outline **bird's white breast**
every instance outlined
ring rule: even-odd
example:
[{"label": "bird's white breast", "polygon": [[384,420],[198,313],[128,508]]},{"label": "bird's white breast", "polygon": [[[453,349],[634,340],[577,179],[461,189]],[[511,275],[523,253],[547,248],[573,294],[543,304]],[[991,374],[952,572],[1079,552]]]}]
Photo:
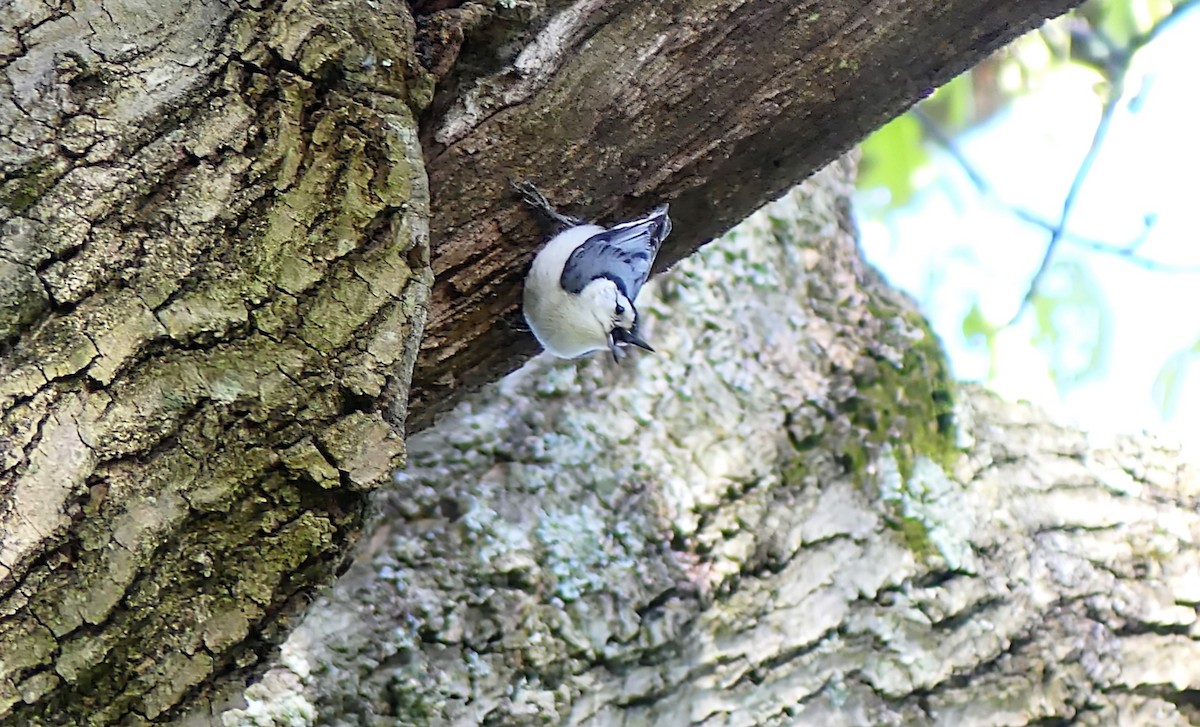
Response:
[{"label": "bird's white breast", "polygon": [[567,260],[574,251],[591,237],[605,230],[601,226],[583,225],[567,230],[552,238],[535,257],[525,283],[523,308],[525,317],[533,333],[546,350],[558,357],[574,358],[596,350],[607,348],[607,336],[595,322],[594,314],[582,296],[568,294],[561,286],[562,272]]}]

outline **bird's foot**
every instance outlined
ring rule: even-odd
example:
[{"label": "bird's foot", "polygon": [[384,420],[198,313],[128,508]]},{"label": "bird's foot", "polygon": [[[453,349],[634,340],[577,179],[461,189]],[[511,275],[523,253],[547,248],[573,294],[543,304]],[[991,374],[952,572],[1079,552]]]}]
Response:
[{"label": "bird's foot", "polygon": [[512,187],[522,198],[524,202],[538,210],[557,223],[567,227],[572,227],[581,225],[585,222],[579,218],[563,214],[556,209],[536,186],[527,181],[510,180]]}]

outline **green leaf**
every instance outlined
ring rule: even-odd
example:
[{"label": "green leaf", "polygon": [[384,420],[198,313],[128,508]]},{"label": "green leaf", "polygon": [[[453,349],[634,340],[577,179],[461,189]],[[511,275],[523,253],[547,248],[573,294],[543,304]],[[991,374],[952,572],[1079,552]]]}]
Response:
[{"label": "green leaf", "polygon": [[977,300],[974,300],[962,323],[962,334],[969,344],[974,344],[978,341],[982,342],[989,355],[989,362],[987,380],[991,381],[996,378],[998,361],[997,336],[1002,328],[988,320],[984,315]]},{"label": "green leaf", "polygon": [[922,109],[942,127],[948,134],[957,134],[977,121],[975,103],[975,84],[973,72],[968,71],[959,75],[943,86],[937,89],[930,98],[922,102]]},{"label": "green leaf", "polygon": [[890,199],[886,209],[894,209],[909,203],[915,192],[914,173],[928,162],[930,156],[921,142],[922,132],[919,121],[907,114],[895,119],[869,136],[861,145],[862,153],[858,182],[858,187],[864,190],[884,187],[890,191]]},{"label": "green leaf", "polygon": [[971,343],[972,339],[981,338],[986,342],[994,337],[998,328],[984,316],[978,302],[974,300],[962,323],[962,330],[964,337]]}]

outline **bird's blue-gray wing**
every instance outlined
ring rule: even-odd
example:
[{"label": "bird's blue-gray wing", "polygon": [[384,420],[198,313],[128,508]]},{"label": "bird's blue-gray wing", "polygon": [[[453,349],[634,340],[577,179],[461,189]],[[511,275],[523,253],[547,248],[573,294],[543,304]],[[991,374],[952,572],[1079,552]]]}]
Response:
[{"label": "bird's blue-gray wing", "polygon": [[672,231],[667,205],[663,205],[643,218],[617,225],[591,237],[571,254],[564,267],[560,282],[563,288],[572,294],[579,294],[593,279],[604,278],[612,280],[629,301],[633,301],[649,276],[652,265],[663,240]]}]

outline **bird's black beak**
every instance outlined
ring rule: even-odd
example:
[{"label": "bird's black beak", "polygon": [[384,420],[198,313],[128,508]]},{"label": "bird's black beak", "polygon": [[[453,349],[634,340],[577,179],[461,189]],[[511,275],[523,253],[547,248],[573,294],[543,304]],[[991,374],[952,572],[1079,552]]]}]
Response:
[{"label": "bird's black beak", "polygon": [[627,344],[636,346],[650,352],[654,353],[656,351],[652,347],[632,331],[617,327],[611,332],[610,339],[614,347],[618,344]]}]

